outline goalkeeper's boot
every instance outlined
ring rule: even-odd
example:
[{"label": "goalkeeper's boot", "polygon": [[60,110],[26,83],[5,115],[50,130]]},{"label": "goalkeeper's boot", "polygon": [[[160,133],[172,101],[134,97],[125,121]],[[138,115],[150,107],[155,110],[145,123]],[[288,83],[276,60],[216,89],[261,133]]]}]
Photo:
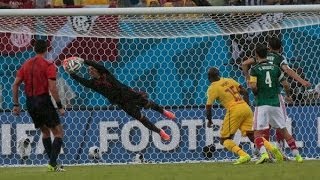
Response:
[{"label": "goalkeeper's boot", "polygon": [[300,163],[304,162],[303,161],[303,159],[300,154],[298,154],[295,156],[295,160]]},{"label": "goalkeeper's boot", "polygon": [[165,131],[161,129],[159,135],[160,133],[161,138],[166,141],[169,141],[170,139],[170,137]]},{"label": "goalkeeper's boot", "polygon": [[255,163],[257,164],[261,164],[269,161],[270,157],[269,159],[269,156],[267,152],[263,153],[262,153],[259,160]]},{"label": "goalkeeper's boot", "polygon": [[275,158],[276,160],[276,162],[283,162],[284,159],[282,154],[280,150],[278,148],[274,147],[271,151],[271,152]]},{"label": "goalkeeper's boot", "polygon": [[66,170],[62,167],[64,166],[58,166],[60,165],[53,166],[49,164],[47,167],[49,173],[50,172],[65,172]]},{"label": "goalkeeper's boot", "polygon": [[238,160],[237,158],[237,161],[234,163],[232,164],[237,165],[242,164],[250,162],[251,158],[249,155],[244,155],[246,156],[240,156]]},{"label": "goalkeeper's boot", "polygon": [[176,118],[175,114],[167,110],[164,110],[163,113],[163,115],[170,119],[175,119]]}]

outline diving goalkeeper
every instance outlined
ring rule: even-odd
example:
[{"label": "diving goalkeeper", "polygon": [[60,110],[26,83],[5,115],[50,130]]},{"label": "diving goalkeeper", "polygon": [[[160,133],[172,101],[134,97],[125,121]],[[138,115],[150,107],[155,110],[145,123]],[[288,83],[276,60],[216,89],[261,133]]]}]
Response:
[{"label": "diving goalkeeper", "polygon": [[170,137],[164,130],[160,129],[150,122],[148,118],[141,113],[141,108],[149,108],[158,112],[170,119],[174,119],[175,115],[171,112],[166,110],[162,107],[152,101],[148,99],[147,95],[143,92],[138,92],[129,87],[122,83],[118,80],[103,66],[95,62],[87,60],[83,60],[83,63],[88,66],[88,72],[91,77],[89,80],[79,76],[73,72],[68,72],[71,76],[74,79],[86,87],[90,88],[99,93],[105,97],[109,100],[111,104],[117,105],[129,115],[138,120],[147,128],[159,134],[163,140],[169,141]]}]

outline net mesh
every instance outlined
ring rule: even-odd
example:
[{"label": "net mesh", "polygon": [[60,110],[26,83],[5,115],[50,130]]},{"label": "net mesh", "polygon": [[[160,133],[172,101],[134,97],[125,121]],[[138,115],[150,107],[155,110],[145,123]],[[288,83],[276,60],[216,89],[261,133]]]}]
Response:
[{"label": "net mesh", "polygon": [[[302,13],[228,14],[187,14],[159,15],[83,16],[67,17],[63,16],[27,17],[0,17],[0,49],[1,53],[0,60],[1,106],[3,110],[0,117],[0,165],[35,164],[47,164],[41,139],[40,132],[34,128],[32,121],[27,113],[23,113],[18,117],[13,116],[9,110],[13,107],[11,88],[17,70],[25,60],[35,55],[31,45],[35,38],[45,38],[51,43],[47,58],[57,63],[59,74],[58,83],[63,105],[69,109],[67,115],[61,119],[65,129],[64,144],[59,159],[63,164],[78,164],[96,162],[118,163],[139,162],[170,162],[236,159],[235,155],[225,150],[219,143],[219,131],[225,112],[219,105],[214,108],[214,129],[206,128],[204,109],[208,84],[207,73],[208,68],[214,66],[219,68],[222,76],[233,78],[246,87],[245,80],[241,71],[240,64],[243,60],[253,55],[253,48],[259,42],[266,43],[268,37],[275,35],[282,39],[283,55],[287,57],[290,66],[314,85],[319,84],[320,52],[320,39],[319,12],[306,12]],[[174,121],[168,120],[159,113],[149,110],[143,110],[144,114],[159,127],[163,127],[173,140],[164,143],[158,135],[150,132],[138,122],[121,110],[111,106],[107,99],[73,81],[60,65],[62,60],[71,56],[77,56],[85,59],[98,61],[106,67],[122,82],[134,88],[148,93],[150,99],[174,112],[178,118]],[[302,157],[313,158],[319,157],[319,134],[320,130],[319,107],[319,94],[312,89],[305,89],[294,80],[288,79],[294,92],[294,104],[287,106],[289,120],[287,126],[297,140]],[[251,154],[251,144],[237,132],[234,140]],[[91,158],[96,156],[89,156],[89,147],[99,147],[99,158]],[[83,66],[79,73],[88,78],[87,70]],[[23,94],[20,101],[25,111],[25,98]],[[285,149],[290,157],[289,149]],[[28,138],[31,143],[25,143]]]},{"label": "net mesh", "polygon": [[28,16],[0,17],[0,23],[4,25],[0,27],[0,32],[4,32],[21,33],[20,27],[23,26],[27,28],[26,33],[42,35],[77,37],[120,38],[165,38],[188,37],[195,37],[212,36],[245,33],[254,33],[269,30],[273,30],[305,26],[319,24],[319,12],[302,12],[298,13],[258,13],[260,14],[248,13],[216,14],[172,14],[150,15],[113,15],[91,16]]}]

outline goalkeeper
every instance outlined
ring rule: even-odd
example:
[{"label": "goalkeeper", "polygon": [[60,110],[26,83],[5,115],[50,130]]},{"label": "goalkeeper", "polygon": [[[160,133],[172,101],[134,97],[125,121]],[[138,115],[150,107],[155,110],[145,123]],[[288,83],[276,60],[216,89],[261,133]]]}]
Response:
[{"label": "goalkeeper", "polygon": [[135,91],[129,87],[119,81],[103,66],[95,62],[87,60],[83,60],[83,63],[88,66],[88,72],[91,77],[89,80],[79,76],[75,73],[69,71],[68,73],[72,76],[71,77],[86,87],[94,90],[104,96],[109,100],[111,104],[117,105],[129,115],[138,120],[146,127],[150,130],[156,132],[160,135],[162,139],[167,141],[170,140],[170,136],[163,130],[157,127],[145,116],[141,112],[141,108],[150,108],[157,111],[165,116],[170,119],[174,119],[175,115],[171,112],[166,110],[162,107],[147,98],[147,95],[144,93]]}]

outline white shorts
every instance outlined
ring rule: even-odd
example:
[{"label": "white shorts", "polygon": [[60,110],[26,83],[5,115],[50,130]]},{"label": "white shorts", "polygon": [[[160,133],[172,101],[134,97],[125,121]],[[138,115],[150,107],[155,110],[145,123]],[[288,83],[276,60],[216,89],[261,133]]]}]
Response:
[{"label": "white shorts", "polygon": [[281,128],[281,129],[286,127],[286,116],[283,107],[277,107],[273,106],[263,105],[264,106],[259,106],[255,107],[254,117],[254,121],[253,130],[260,130],[269,129],[269,125],[274,128]]}]

